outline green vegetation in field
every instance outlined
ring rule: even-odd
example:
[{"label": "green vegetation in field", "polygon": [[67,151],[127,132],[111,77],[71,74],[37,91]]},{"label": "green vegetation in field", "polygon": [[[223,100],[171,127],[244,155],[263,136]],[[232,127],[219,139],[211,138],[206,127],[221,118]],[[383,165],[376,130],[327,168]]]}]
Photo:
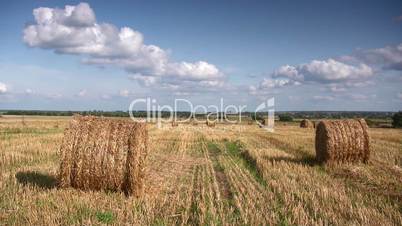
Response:
[{"label": "green vegetation in field", "polygon": [[279,121],[286,122],[291,122],[293,121],[293,117],[289,114],[280,114],[279,117]]},{"label": "green vegetation in field", "polygon": [[396,128],[402,128],[402,111],[395,113],[392,117],[392,125]]},{"label": "green vegetation in field", "polygon": [[102,223],[108,224],[112,223],[115,219],[115,218],[112,212],[108,211],[104,212],[100,211],[97,211],[95,214],[98,221]]}]

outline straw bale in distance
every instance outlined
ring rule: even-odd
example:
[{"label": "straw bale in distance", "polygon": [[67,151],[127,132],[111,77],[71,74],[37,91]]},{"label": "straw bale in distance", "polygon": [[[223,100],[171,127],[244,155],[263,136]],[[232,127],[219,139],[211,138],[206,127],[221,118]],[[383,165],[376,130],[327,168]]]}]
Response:
[{"label": "straw bale in distance", "polygon": [[367,124],[364,119],[350,119],[346,120],[325,120],[318,123],[316,130],[315,146],[316,152],[316,157],[318,162],[325,163],[354,162],[362,162],[367,163],[370,155],[370,144]]},{"label": "straw bale in distance", "polygon": [[216,123],[217,122],[213,121],[207,120],[206,123],[207,126],[210,127],[215,127]]},{"label": "straw bale in distance", "polygon": [[137,123],[121,120],[114,120],[89,116],[74,116],[69,126],[65,131],[63,142],[60,149],[61,161],[59,172],[59,187],[72,187],[84,190],[102,190],[123,191],[128,195],[140,196],[143,192],[143,185],[145,161],[148,150],[148,137],[146,123]]},{"label": "straw bale in distance", "polygon": [[315,128],[315,124],[314,122],[307,119],[303,119],[300,124],[300,127],[303,128]]}]

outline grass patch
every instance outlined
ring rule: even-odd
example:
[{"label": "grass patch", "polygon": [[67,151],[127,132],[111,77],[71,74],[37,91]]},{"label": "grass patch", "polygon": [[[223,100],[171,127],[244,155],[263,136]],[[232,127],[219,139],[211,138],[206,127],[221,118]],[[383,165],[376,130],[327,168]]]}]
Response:
[{"label": "grass patch", "polygon": [[106,211],[105,212],[97,211],[95,214],[98,221],[102,223],[108,224],[112,223],[115,219],[115,217],[112,212]]},{"label": "grass patch", "polygon": [[67,221],[69,225],[76,224],[83,225],[84,221],[90,218],[91,218],[92,212],[92,210],[88,207],[84,205],[78,205],[76,211],[72,213],[73,214],[67,216]]},{"label": "grass patch", "polygon": [[263,178],[261,173],[256,164],[256,160],[249,154],[247,150],[246,151],[238,141],[234,142],[226,141],[227,140],[224,141],[227,152],[231,155],[238,164],[242,166],[249,171],[250,174],[254,177],[256,181],[265,187],[267,184],[265,180]]}]

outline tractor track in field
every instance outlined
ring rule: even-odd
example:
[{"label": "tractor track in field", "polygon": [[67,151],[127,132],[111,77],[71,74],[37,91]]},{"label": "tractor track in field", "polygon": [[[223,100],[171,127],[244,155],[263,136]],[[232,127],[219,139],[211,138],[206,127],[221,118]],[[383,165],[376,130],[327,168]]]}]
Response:
[{"label": "tractor track in field", "polygon": [[218,158],[220,151],[217,147],[213,147],[213,148],[208,147],[208,152],[211,159],[216,179],[217,180],[220,192],[223,198],[230,200],[233,198],[233,194],[230,188],[230,186],[227,175],[225,174],[224,170],[220,164]]}]

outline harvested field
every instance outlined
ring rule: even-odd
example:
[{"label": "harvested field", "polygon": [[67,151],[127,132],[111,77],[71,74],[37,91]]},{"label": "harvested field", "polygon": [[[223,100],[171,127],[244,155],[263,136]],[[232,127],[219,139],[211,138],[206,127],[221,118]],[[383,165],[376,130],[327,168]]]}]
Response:
[{"label": "harvested field", "polygon": [[144,196],[136,198],[117,191],[87,191],[71,188],[60,189],[56,185],[60,161],[58,150],[63,140],[63,132],[72,118],[26,117],[24,128],[18,118],[2,117],[0,124],[0,225],[100,225],[104,224],[119,225],[123,224],[146,225],[402,225],[402,191],[402,130],[377,128],[368,130],[371,141],[371,159],[366,165],[361,163],[323,166],[315,163],[315,131],[301,128],[296,123],[278,124],[275,128],[275,133],[269,133],[252,124],[231,125],[217,124],[214,128],[203,125],[184,124],[172,128],[170,123],[161,129],[149,124],[149,152],[144,173]]}]

